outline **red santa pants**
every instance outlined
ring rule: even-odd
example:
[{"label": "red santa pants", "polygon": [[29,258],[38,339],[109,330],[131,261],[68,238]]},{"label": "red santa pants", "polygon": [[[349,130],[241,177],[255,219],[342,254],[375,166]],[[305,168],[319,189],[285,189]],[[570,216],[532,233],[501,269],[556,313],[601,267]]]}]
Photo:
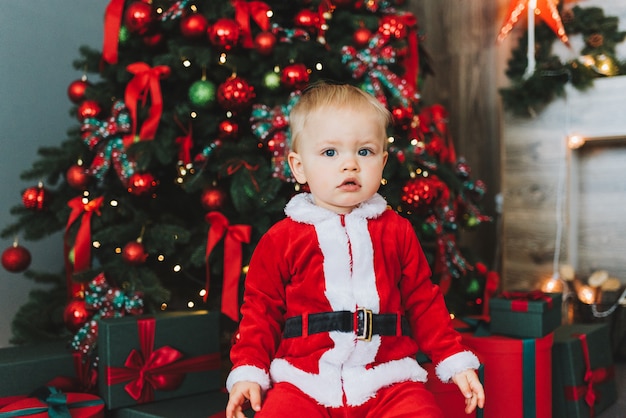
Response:
[{"label": "red santa pants", "polygon": [[327,408],[319,404],[313,399],[289,383],[277,383],[268,391],[260,412],[255,414],[255,418],[282,418],[288,416],[314,418],[443,418],[443,413],[437,405],[433,396],[421,382],[402,382],[379,390],[374,398],[359,406],[345,406],[337,408]]}]

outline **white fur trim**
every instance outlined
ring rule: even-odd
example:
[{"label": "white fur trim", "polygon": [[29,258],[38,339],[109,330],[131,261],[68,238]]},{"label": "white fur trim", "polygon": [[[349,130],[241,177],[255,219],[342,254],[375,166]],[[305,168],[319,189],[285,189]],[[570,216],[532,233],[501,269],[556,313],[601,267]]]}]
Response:
[{"label": "white fur trim", "polygon": [[270,387],[270,379],[268,373],[258,367],[249,365],[245,365],[233,369],[228,376],[226,383],[226,387],[229,392],[234,384],[240,381],[248,381],[257,383],[260,385],[263,392],[267,391]]},{"label": "white fur trim", "polygon": [[366,369],[362,366],[352,367],[344,367],[342,375],[344,382],[344,388],[347,404],[351,406],[358,406],[375,396],[377,392],[380,388],[389,386],[395,383],[405,381],[416,381],[425,382],[427,379],[427,372],[412,358],[405,358],[399,360],[391,361],[380,365],[370,369]]},{"label": "white fur trim", "polygon": [[[311,193],[299,193],[292,198],[285,207],[285,214],[289,217],[298,222],[310,224],[314,224],[328,218],[337,216],[337,214],[324,208],[315,205]],[[351,213],[360,217],[369,219],[378,217],[387,209],[387,203],[383,197],[376,193],[373,197],[362,203],[354,209]]]},{"label": "white fur trim", "polygon": [[437,375],[442,382],[446,383],[450,382],[453,376],[468,369],[478,369],[480,365],[478,358],[470,351],[464,351],[450,356],[442,361],[437,365],[435,370]]}]

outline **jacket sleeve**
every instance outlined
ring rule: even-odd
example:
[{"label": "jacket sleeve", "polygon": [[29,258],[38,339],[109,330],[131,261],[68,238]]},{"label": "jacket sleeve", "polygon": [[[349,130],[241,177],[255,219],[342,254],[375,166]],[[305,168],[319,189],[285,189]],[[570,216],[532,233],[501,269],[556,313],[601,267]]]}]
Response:
[{"label": "jacket sleeve", "polygon": [[233,384],[239,381],[250,381],[258,383],[264,391],[270,388],[269,368],[280,341],[284,322],[285,304],[285,285],[282,278],[287,276],[281,270],[281,256],[283,255],[270,235],[266,234],[260,240],[252,256],[245,282],[244,299],[241,309],[242,317],[238,331],[238,337],[230,352],[230,356],[233,366],[226,383],[227,389],[231,389]]},{"label": "jacket sleeve", "polygon": [[403,237],[399,238],[400,257],[403,264],[400,286],[404,307],[415,339],[421,351],[429,357],[436,366],[436,372],[441,381],[448,382],[455,374],[468,369],[476,369],[480,366],[476,356],[462,345],[460,334],[453,328],[450,315],[439,287],[431,282],[431,271],[423,251],[415,233],[407,220],[402,230]]}]

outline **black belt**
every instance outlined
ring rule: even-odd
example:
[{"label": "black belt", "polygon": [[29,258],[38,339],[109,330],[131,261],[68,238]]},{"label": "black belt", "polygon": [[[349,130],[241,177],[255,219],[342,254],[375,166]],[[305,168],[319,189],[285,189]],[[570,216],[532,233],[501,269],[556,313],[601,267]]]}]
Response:
[{"label": "black belt", "polygon": [[[307,317],[307,326],[306,335],[311,334],[334,331],[347,332],[355,332],[358,339],[367,341],[371,340],[372,335],[396,336],[399,335],[410,335],[410,328],[408,322],[404,316],[401,316],[400,333],[398,329],[398,314],[375,314],[370,310],[360,308],[356,312],[346,311],[342,311],[308,314]],[[283,334],[283,338],[288,338],[299,337],[303,335],[303,316],[289,317],[285,323]]]}]

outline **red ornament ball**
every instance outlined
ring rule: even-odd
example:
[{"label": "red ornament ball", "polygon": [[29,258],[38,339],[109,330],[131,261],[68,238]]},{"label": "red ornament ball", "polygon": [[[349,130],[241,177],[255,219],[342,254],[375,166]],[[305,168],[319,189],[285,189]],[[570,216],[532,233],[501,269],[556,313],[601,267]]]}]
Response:
[{"label": "red ornament ball", "polygon": [[81,165],[75,164],[68,169],[66,173],[66,180],[69,186],[75,189],[80,190],[84,190],[88,186],[91,181],[91,177],[88,173],[86,169]]},{"label": "red ornament ball", "polygon": [[95,118],[101,113],[102,109],[100,105],[97,101],[91,100],[85,100],[78,106],[77,113],[78,118],[80,122],[87,118]]},{"label": "red ornament ball", "polygon": [[273,33],[268,31],[264,31],[257,34],[254,40],[254,46],[256,51],[260,54],[266,56],[271,54],[274,50],[277,41],[276,37]]},{"label": "red ornament ball", "polygon": [[86,80],[80,79],[74,81],[68,86],[67,93],[70,100],[74,103],[78,103],[85,99],[85,93],[87,88],[89,84]]},{"label": "red ornament ball", "polygon": [[394,124],[396,126],[402,130],[408,130],[410,127],[413,120],[413,108],[409,107],[398,106],[393,108],[391,113],[392,113]]},{"label": "red ornament ball", "polygon": [[63,320],[65,325],[67,329],[74,333],[78,331],[90,318],[90,314],[83,299],[75,298],[70,301],[65,308],[63,314]]},{"label": "red ornament ball", "polygon": [[157,187],[158,183],[152,174],[148,173],[134,173],[129,179],[128,192],[134,195],[138,196],[142,196],[147,195],[152,193],[156,187]]},{"label": "red ornament ball", "polygon": [[201,203],[203,208],[208,211],[213,211],[221,209],[224,203],[226,196],[224,192],[220,189],[216,187],[209,187],[202,192],[201,199]]},{"label": "red ornament ball", "polygon": [[185,37],[189,39],[193,39],[201,37],[206,33],[208,26],[208,21],[202,14],[198,13],[193,13],[182,18],[180,24],[180,28],[181,34]]},{"label": "red ornament ball", "polygon": [[309,82],[309,78],[310,72],[304,64],[293,64],[291,65],[285,66],[281,72],[281,82],[284,86],[293,90],[299,90],[305,88]]},{"label": "red ornament ball", "polygon": [[124,22],[126,27],[130,32],[143,35],[148,31],[154,20],[154,16],[152,6],[146,2],[137,1],[130,4],[124,14]]},{"label": "red ornament ball", "polygon": [[122,257],[125,262],[132,265],[140,265],[144,263],[149,255],[145,251],[143,244],[137,241],[132,241],[127,243],[122,250]]},{"label": "red ornament ball", "polygon": [[224,139],[237,137],[239,130],[239,125],[231,120],[227,119],[219,123],[218,128],[219,133],[219,137]]},{"label": "red ornament ball", "polygon": [[294,24],[299,27],[304,28],[310,31],[316,30],[320,24],[319,15],[315,12],[309,9],[304,9],[297,13],[294,19]]},{"label": "red ornament ball", "polygon": [[240,29],[238,24],[234,19],[222,18],[216,21],[213,25],[208,28],[207,33],[210,42],[215,46],[220,47],[227,51],[232,49],[238,42],[240,34]]},{"label": "red ornament ball", "polygon": [[2,253],[1,262],[2,265],[7,271],[15,273],[21,272],[27,269],[30,264],[31,260],[31,254],[25,247],[15,244],[8,248]]},{"label": "red ornament ball", "polygon": [[356,30],[353,35],[353,41],[356,47],[359,48],[364,48],[369,42],[372,36],[372,32],[368,29],[364,27],[363,27]]},{"label": "red ornament ball", "polygon": [[392,37],[398,39],[404,39],[407,35],[407,27],[405,23],[397,16],[390,15],[386,15],[380,19],[378,31],[381,35],[388,37]]},{"label": "red ornament ball", "polygon": [[228,79],[218,87],[217,100],[220,106],[227,110],[238,112],[247,109],[252,103],[256,96],[253,86],[248,83],[245,79],[236,76]]},{"label": "red ornament ball", "polygon": [[40,211],[47,209],[50,202],[51,198],[50,192],[41,185],[37,186],[28,188],[22,193],[22,201],[26,209],[31,209]]},{"label": "red ornament ball", "polygon": [[425,213],[434,206],[438,204],[440,199],[444,196],[447,186],[435,176],[424,177],[420,176],[410,180],[403,186],[401,200],[410,207],[423,213]]}]

